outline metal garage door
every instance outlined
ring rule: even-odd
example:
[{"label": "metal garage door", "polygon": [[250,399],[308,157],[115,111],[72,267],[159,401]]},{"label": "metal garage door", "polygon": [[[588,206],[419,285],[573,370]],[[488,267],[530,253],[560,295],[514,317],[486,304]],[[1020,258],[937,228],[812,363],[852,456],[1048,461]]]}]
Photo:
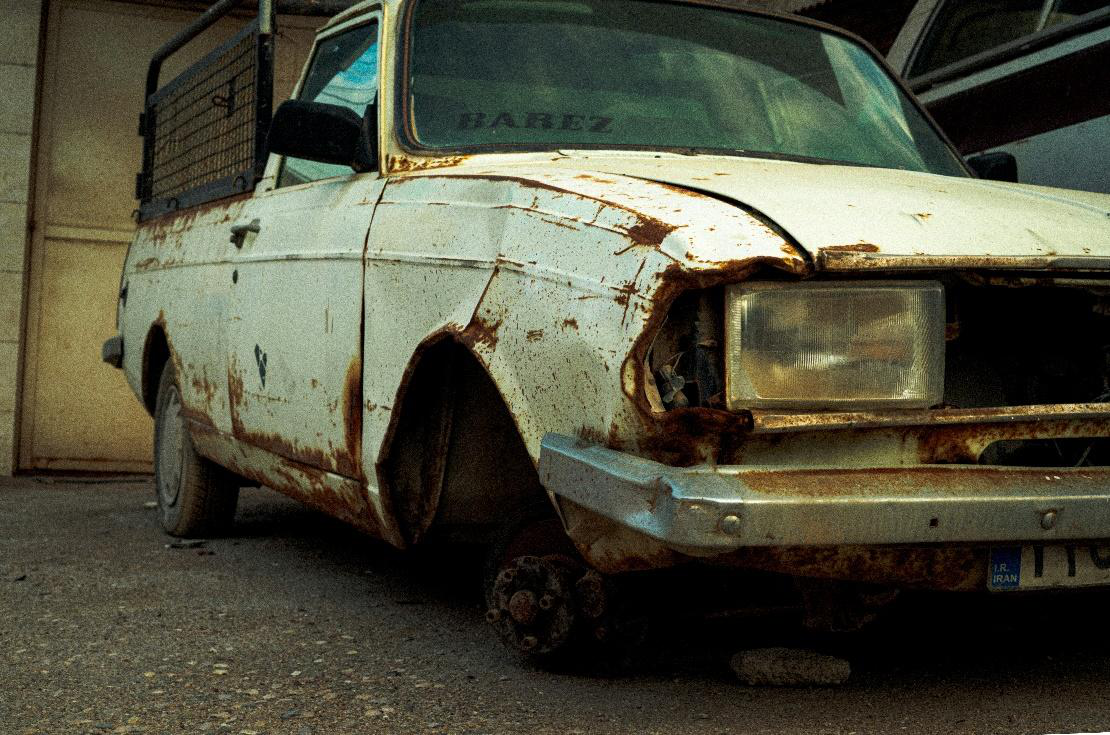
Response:
[{"label": "metal garage door", "polygon": [[[121,373],[99,362],[100,344],[114,332],[119,273],[132,230],[133,193],[140,152],[137,121],[147,62],[154,50],[183,27],[194,14],[184,11],[94,0],[54,0],[48,10],[35,168],[34,203],[19,466],[24,469],[139,471],[150,470],[151,421],[128,390]],[[320,19],[282,19],[277,48],[276,97],[287,97],[308,53],[313,29]],[[210,31],[185,53],[195,59],[212,42],[236,29],[231,20]],[[183,59],[165,68],[162,79],[169,79],[183,67]]]}]

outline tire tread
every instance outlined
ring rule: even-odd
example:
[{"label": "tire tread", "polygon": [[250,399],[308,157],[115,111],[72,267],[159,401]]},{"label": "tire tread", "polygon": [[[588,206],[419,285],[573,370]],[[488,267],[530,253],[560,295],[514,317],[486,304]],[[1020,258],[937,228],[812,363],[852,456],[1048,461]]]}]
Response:
[{"label": "tire tread", "polygon": [[183,426],[182,440],[185,444],[181,472],[181,486],[178,498],[178,512],[168,514],[161,506],[161,498],[158,492],[158,455],[161,416],[168,391],[177,385],[176,373],[172,362],[166,362],[159,384],[155,417],[155,490],[159,503],[159,514],[163,529],[171,535],[179,537],[215,536],[226,532],[231,526],[237,506],[239,489],[236,475],[197,453],[187,430]]}]

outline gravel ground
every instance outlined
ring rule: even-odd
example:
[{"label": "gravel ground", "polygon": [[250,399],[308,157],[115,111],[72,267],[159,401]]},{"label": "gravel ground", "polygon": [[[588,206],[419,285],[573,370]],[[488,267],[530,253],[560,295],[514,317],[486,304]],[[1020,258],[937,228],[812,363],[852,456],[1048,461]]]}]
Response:
[{"label": "gravel ground", "polygon": [[[975,596],[904,596],[883,622],[862,636],[810,639],[789,626],[764,619],[665,626],[651,641],[652,663],[616,672],[555,674],[530,669],[501,648],[482,619],[475,555],[440,549],[405,556],[267,490],[243,490],[235,537],[208,541],[197,548],[169,548],[156,523],[147,480],[0,479],[0,735],[42,733],[203,733],[323,735],[337,733],[691,733],[923,733],[1066,732],[1110,730],[1110,636],[1106,636],[1106,593],[1024,599]],[[741,647],[757,645],[813,645],[851,660],[853,677],[840,688],[746,688],[728,671],[727,659]]]}]

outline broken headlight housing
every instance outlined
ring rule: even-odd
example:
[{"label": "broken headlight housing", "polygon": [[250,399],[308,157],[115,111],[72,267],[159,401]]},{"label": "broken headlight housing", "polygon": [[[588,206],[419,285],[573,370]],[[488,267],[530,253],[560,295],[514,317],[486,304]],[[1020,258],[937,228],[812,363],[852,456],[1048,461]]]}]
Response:
[{"label": "broken headlight housing", "polygon": [[725,344],[726,401],[729,409],[762,408],[818,409],[895,408],[924,408],[940,403],[943,395],[945,332],[944,289],[939,282],[863,282],[743,283],[726,288]]}]

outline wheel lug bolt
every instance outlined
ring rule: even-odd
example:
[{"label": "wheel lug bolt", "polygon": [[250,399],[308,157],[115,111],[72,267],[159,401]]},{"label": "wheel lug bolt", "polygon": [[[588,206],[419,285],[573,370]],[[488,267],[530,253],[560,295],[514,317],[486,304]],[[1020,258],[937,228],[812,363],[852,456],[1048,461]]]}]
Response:
[{"label": "wheel lug bolt", "polygon": [[486,611],[485,617],[488,623],[494,624],[500,621],[502,617],[502,614],[500,610],[493,608]]}]

